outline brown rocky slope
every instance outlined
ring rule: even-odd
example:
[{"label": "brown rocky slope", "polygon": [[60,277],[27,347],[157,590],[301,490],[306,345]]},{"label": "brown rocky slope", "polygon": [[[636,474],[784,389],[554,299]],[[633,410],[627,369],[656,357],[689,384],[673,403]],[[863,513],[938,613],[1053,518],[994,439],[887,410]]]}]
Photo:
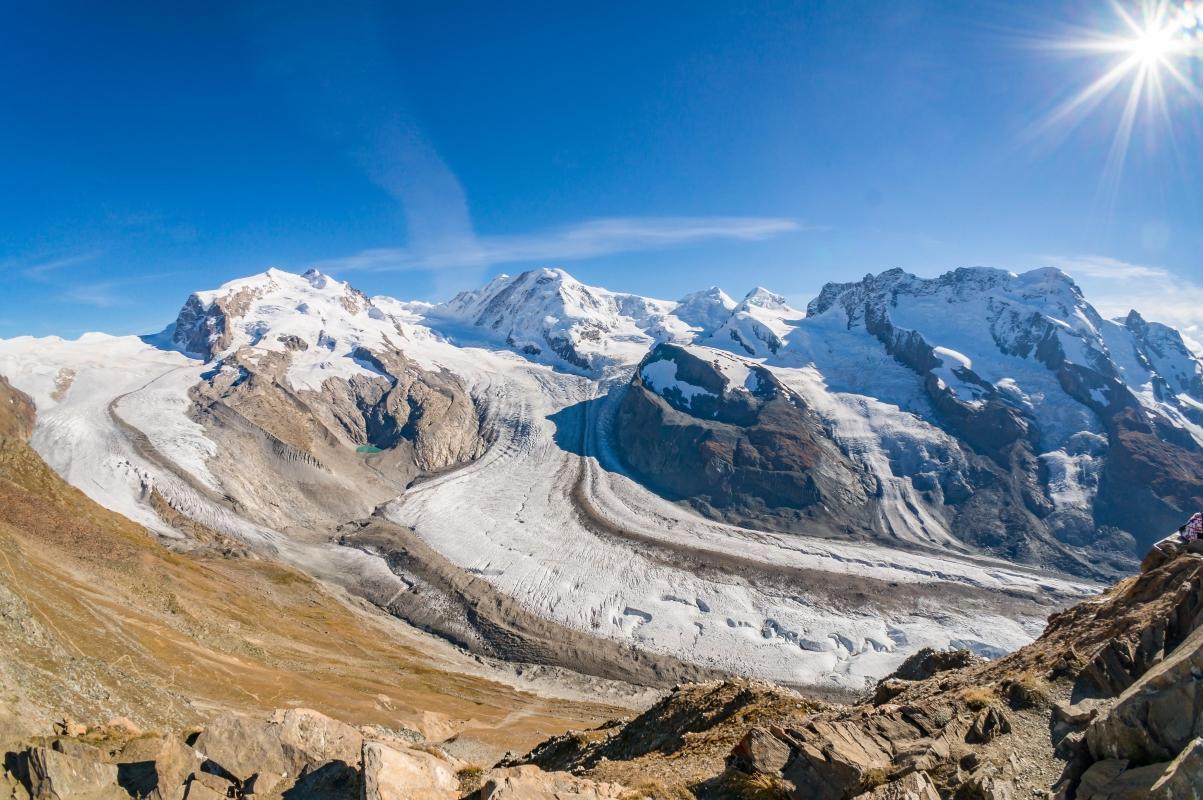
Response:
[{"label": "brown rocky slope", "polygon": [[146,530],[99,506],[59,478],[25,442],[35,420],[31,401],[0,378],[0,747],[50,732],[52,724],[67,714],[102,732],[110,720],[123,717],[136,729],[176,733],[232,709],[261,717],[280,707],[309,706],[351,724],[409,730],[437,741],[455,735],[487,754],[529,745],[571,725],[592,724],[616,713],[613,705],[540,697],[489,676],[494,673],[472,658],[290,568],[225,547],[219,536],[186,555],[164,549]]}]

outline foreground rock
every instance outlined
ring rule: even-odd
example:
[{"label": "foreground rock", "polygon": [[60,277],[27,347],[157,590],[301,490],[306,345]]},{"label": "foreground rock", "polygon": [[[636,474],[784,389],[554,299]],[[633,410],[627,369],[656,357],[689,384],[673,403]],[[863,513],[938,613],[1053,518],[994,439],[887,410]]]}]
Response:
[{"label": "foreground rock", "polygon": [[532,766],[485,770],[450,756],[437,746],[405,741],[383,728],[364,727],[362,731],[309,709],[276,710],[267,720],[229,714],[216,717],[201,730],[188,736],[157,736],[119,727],[59,726],[55,735],[6,755],[0,773],[0,798],[8,800],[206,800],[217,798],[249,798],[256,800],[461,800],[492,797],[501,800],[634,800],[646,795],[613,783],[603,783],[561,772],[547,772]]},{"label": "foreground rock", "polygon": [[73,756],[45,747],[31,747],[19,760],[17,769],[35,800],[110,800],[127,796],[118,783],[118,770],[116,766]]},{"label": "foreground rock", "polygon": [[445,760],[427,752],[397,749],[379,742],[365,742],[362,750],[363,800],[386,800],[403,797],[413,800],[448,800],[459,797],[460,783],[451,764]]}]

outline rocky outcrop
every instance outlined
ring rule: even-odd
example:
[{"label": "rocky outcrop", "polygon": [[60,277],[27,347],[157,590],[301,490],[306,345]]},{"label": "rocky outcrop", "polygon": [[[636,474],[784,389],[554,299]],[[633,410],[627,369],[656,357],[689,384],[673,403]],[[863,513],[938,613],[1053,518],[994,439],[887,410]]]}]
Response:
[{"label": "rocky outcrop", "polygon": [[1120,759],[1138,765],[1169,761],[1187,748],[1194,739],[1203,734],[1203,649],[1203,627],[1196,627],[1195,631],[1162,660],[1147,671],[1121,694],[1112,707],[1093,722],[1087,730],[1086,740],[1094,757],[1100,759]]},{"label": "rocky outcrop", "polygon": [[276,710],[268,719],[222,714],[188,737],[149,735],[123,728],[73,729],[74,737],[62,733],[5,755],[0,772],[0,794],[24,800],[207,800],[214,798],[242,798],[326,800],[635,800],[649,796],[614,783],[599,782],[561,772],[546,772],[534,766],[506,767],[484,770],[452,757],[440,747],[402,739],[380,728],[357,729],[309,709]]},{"label": "rocky outcrop", "polygon": [[752,366],[745,380],[734,386],[719,360],[706,361],[694,350],[664,343],[653,349],[640,365],[621,403],[616,436],[623,459],[650,485],[671,499],[685,501],[711,516],[733,522],[756,520],[759,524],[785,530],[830,531],[872,530],[872,484],[824,434],[816,414],[767,370]]},{"label": "rocky outcrop", "polygon": [[455,800],[460,796],[459,783],[452,765],[445,760],[423,751],[396,749],[380,742],[364,742],[362,754],[364,800],[389,800],[401,797],[417,800]]},{"label": "rocky outcrop", "polygon": [[221,716],[209,723],[191,745],[205,756],[211,772],[223,776],[242,792],[251,786],[261,795],[286,782],[314,789],[316,784],[356,784],[355,768],[359,762],[364,737],[353,728],[309,709],[290,709],[275,714],[266,721],[237,716]]},{"label": "rocky outcrop", "polygon": [[27,787],[33,800],[121,800],[129,795],[118,785],[118,768],[114,765],[71,755],[46,747],[31,747],[17,759],[17,772]]},{"label": "rocky outcrop", "polygon": [[903,777],[877,787],[869,792],[858,796],[857,800],[940,800],[940,795],[926,772],[912,772]]},{"label": "rocky outcrop", "polygon": [[33,430],[35,419],[35,412],[32,400],[26,395],[13,387],[4,376],[0,376],[0,442],[7,438],[22,443],[27,440]]},{"label": "rocky outcrop", "polygon": [[987,660],[965,649],[940,651],[929,648],[924,648],[906,659],[886,680],[918,681],[925,680],[939,673],[983,664]]}]

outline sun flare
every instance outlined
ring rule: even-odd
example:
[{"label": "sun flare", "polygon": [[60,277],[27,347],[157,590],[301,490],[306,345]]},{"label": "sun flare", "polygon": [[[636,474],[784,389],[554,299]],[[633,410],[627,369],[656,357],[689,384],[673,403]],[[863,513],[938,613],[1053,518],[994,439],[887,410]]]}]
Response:
[{"label": "sun flare", "polygon": [[[1101,60],[1100,71],[1080,90],[1052,111],[1040,127],[1041,131],[1054,127],[1073,128],[1099,108],[1118,109],[1115,133],[1101,180],[1112,192],[1116,191],[1137,122],[1142,120],[1176,147],[1174,130],[1183,124],[1183,117],[1193,107],[1203,107],[1203,96],[1196,73],[1203,53],[1203,0],[1144,0],[1138,3],[1113,1],[1110,5],[1115,17],[1110,25],[1091,28],[1056,43],[1057,49]],[[1111,97],[1118,97],[1118,103],[1106,104]]]}]

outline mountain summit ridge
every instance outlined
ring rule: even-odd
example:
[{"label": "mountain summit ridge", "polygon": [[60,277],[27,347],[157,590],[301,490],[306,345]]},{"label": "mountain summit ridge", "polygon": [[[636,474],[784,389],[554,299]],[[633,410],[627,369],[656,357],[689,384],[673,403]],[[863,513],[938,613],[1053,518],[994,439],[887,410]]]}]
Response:
[{"label": "mountain summit ridge", "polygon": [[[536,654],[547,662],[614,676],[727,670],[792,683],[862,688],[920,648],[956,646],[995,656],[1028,642],[1051,609],[1134,567],[1136,551],[1174,526],[1203,496],[1203,474],[1193,466],[1203,432],[1203,403],[1195,400],[1199,363],[1174,330],[1130,316],[1121,323],[1101,318],[1068,275],[1049,269],[1020,274],[973,267],[926,279],[895,270],[824,288],[805,310],[759,286],[737,301],[715,286],[673,302],[589,286],[562,270],[542,269],[499,278],[438,305],[371,296],[318,271],[298,275],[274,269],[189,295],[172,327],[154,339],[0,340],[0,371],[39,407],[33,442],[48,463],[92,497],[186,548],[192,523],[315,574],[484,655]],[[485,601],[504,611],[505,634],[477,611]],[[619,647],[638,647],[640,661],[608,662]],[[456,612],[431,616],[431,602]],[[914,603],[941,613],[915,616]]]}]

